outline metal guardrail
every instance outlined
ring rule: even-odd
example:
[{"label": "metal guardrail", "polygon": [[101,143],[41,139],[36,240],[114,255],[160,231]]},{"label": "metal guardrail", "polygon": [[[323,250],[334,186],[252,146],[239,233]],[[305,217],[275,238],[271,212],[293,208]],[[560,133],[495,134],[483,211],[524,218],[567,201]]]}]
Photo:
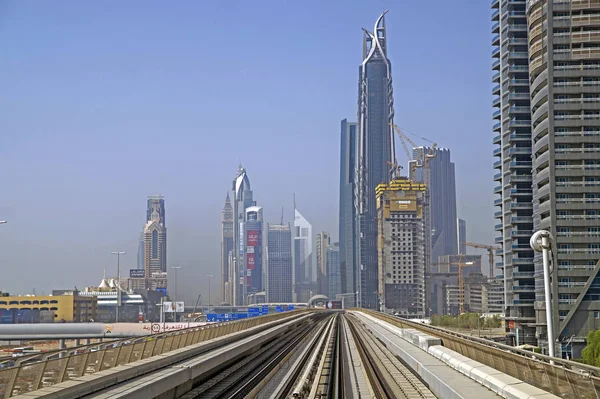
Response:
[{"label": "metal guardrail", "polygon": [[444,346],[463,355],[518,379],[529,384],[558,396],[566,398],[596,399],[600,398],[600,368],[571,361],[535,353],[484,339],[463,334],[403,319],[378,312],[364,309],[353,309],[370,315],[400,328],[411,328],[441,338]]},{"label": "metal guardrail", "polygon": [[8,398],[66,381],[89,374],[148,358],[205,341],[248,329],[269,322],[306,312],[306,310],[294,310],[247,319],[213,324],[142,337],[135,339],[125,339],[105,344],[88,345],[102,348],[97,350],[91,349],[83,353],[77,353],[76,348],[69,348],[69,353],[57,358],[49,358],[0,370],[0,399]]}]

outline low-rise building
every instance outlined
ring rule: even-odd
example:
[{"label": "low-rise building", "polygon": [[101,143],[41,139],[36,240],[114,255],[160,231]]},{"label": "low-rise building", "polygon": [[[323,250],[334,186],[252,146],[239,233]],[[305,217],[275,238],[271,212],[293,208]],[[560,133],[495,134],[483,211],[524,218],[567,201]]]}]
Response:
[{"label": "low-rise building", "polygon": [[75,290],[68,294],[43,296],[33,295],[14,296],[6,295],[0,297],[0,323],[28,323],[51,322],[88,322],[97,318],[97,298],[94,296],[89,296],[81,295],[81,292]]}]

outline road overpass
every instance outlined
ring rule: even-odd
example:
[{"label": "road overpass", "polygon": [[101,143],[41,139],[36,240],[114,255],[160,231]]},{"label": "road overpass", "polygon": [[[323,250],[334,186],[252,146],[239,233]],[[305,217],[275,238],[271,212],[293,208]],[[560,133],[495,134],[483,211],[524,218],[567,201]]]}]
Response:
[{"label": "road overpass", "polygon": [[0,370],[0,397],[31,398],[179,398],[324,398],[525,398],[536,399],[567,398],[597,398],[600,393],[599,369],[560,359],[556,359],[492,342],[366,310],[335,311],[306,309],[230,322],[202,326],[144,337],[116,346],[105,347],[83,353],[71,353],[67,358],[51,359]]}]

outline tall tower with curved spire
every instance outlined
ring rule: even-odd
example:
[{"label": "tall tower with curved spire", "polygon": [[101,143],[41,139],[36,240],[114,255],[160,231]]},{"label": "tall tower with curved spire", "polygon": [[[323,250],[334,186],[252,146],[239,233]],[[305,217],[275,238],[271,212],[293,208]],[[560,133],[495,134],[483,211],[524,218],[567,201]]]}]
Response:
[{"label": "tall tower with curved spire", "polygon": [[368,308],[377,308],[378,301],[377,286],[378,261],[377,252],[377,217],[375,191],[376,186],[390,181],[390,169],[387,162],[395,163],[394,134],[392,127],[394,114],[391,64],[387,56],[387,37],[385,23],[386,10],[377,20],[372,32],[364,28],[363,49],[363,60],[359,68],[358,141],[357,199],[356,203],[358,218],[357,244],[359,264],[357,275],[360,306]]},{"label": "tall tower with curved spire", "polygon": [[253,194],[245,168],[240,163],[237,175],[233,182],[233,239],[232,264],[229,269],[231,272],[228,276],[229,281],[228,288],[228,293],[232,305],[243,305],[245,300],[246,274],[245,255],[244,232],[244,224],[246,216],[246,209],[257,204],[253,199]]}]

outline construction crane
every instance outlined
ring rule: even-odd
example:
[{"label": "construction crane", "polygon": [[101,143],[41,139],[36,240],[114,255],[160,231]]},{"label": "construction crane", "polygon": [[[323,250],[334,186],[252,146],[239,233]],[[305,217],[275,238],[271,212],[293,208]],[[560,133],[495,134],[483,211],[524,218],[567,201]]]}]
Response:
[{"label": "construction crane", "polygon": [[392,162],[386,161],[386,164],[390,165],[391,169],[390,168],[390,173],[392,180],[394,180],[401,176],[401,174],[402,166],[394,162]]},{"label": "construction crane", "polygon": [[[408,159],[411,170],[410,171],[410,178],[414,183],[416,180],[416,168],[422,166],[421,162],[423,157],[422,154],[422,148],[418,146],[415,142],[402,132],[398,126],[394,124],[390,123],[390,124],[400,139],[401,142]],[[418,158],[414,159],[413,155],[409,148],[408,144],[410,144],[413,149],[418,149],[420,152]]]},{"label": "construction crane", "polygon": [[498,246],[487,245],[469,242],[462,242],[464,245],[475,248],[485,249],[488,251],[489,263],[489,276],[488,276],[490,279],[494,278],[494,252],[495,250],[499,250],[502,248]]}]

